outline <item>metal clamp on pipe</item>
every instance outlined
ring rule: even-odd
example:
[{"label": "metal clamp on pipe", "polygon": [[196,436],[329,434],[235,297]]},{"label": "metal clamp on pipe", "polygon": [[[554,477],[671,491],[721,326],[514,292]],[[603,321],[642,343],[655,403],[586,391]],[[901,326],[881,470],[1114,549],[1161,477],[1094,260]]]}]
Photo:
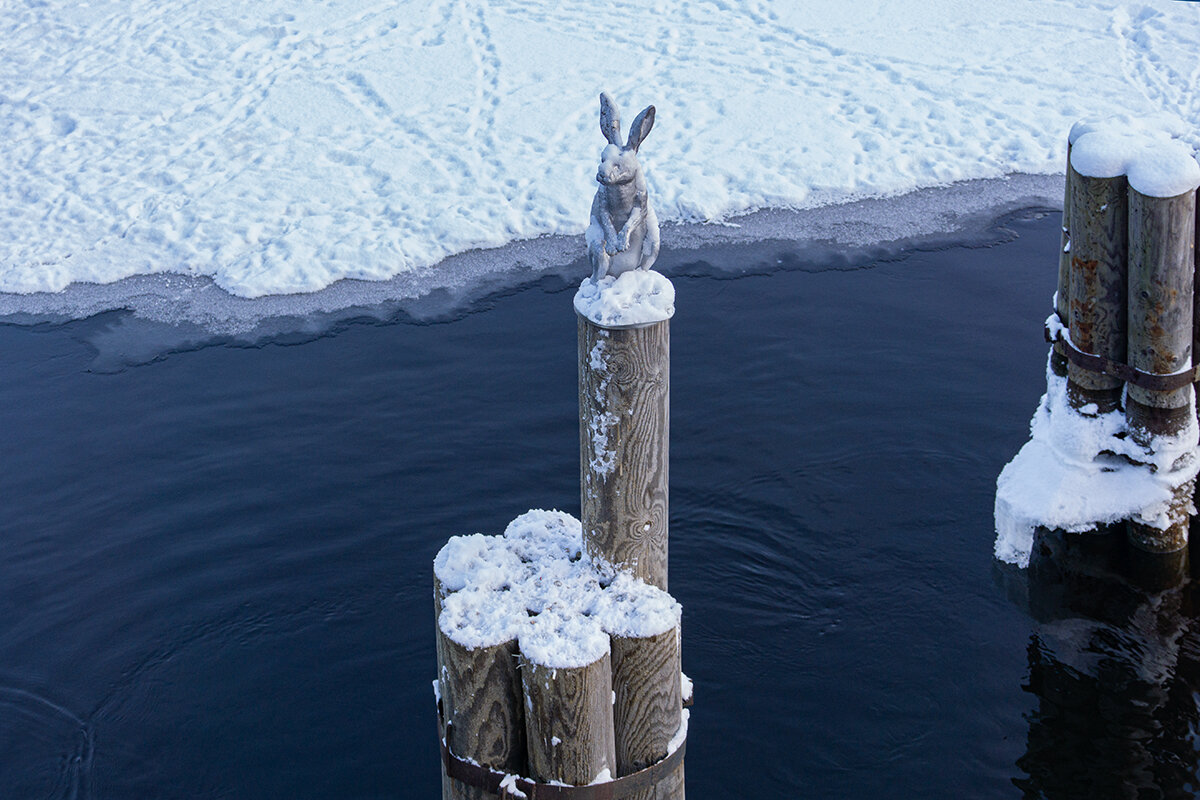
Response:
[{"label": "metal clamp on pipe", "polygon": [[1200,368],[1190,367],[1178,372],[1165,374],[1145,372],[1123,363],[1114,361],[1105,357],[1081,351],[1072,342],[1067,327],[1059,325],[1053,332],[1048,324],[1044,329],[1044,335],[1047,343],[1063,343],[1068,361],[1085,370],[1119,379],[1129,384],[1153,391],[1173,391],[1187,386],[1200,380]]}]

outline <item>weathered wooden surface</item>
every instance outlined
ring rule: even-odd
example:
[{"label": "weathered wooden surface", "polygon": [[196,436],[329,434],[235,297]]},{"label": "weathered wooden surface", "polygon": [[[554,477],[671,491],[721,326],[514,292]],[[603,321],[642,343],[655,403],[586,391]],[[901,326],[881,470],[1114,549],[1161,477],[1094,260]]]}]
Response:
[{"label": "weathered wooden surface", "polygon": [[612,677],[610,654],[583,668],[550,668],[522,660],[521,673],[526,702],[525,716],[529,777],[540,782],[558,781],[571,785],[585,785],[592,782],[605,770],[615,777],[616,766],[612,703]]},{"label": "weathered wooden surface", "polygon": [[[471,649],[463,647],[445,635],[438,627],[439,647],[444,662],[442,670],[442,695],[447,743],[452,753],[495,769],[521,774],[526,763],[525,726],[521,681],[518,669],[518,648],[516,640],[491,647]],[[443,778],[443,800],[495,800],[497,795],[453,780]]]},{"label": "weathered wooden surface", "polygon": [[[1093,178],[1076,174],[1071,183],[1072,191],[1070,203],[1071,262],[1069,278],[1069,322],[1072,341],[1082,351],[1124,363],[1126,354],[1127,235],[1127,179],[1123,176],[1112,178]],[[1068,399],[1076,409],[1094,403],[1102,414],[1119,408],[1122,384],[1119,379],[1085,370],[1072,363],[1068,365]]]},{"label": "weathered wooden surface", "polygon": [[[1059,251],[1058,272],[1055,299],[1055,310],[1062,324],[1069,327],[1070,323],[1070,254],[1069,250],[1070,240],[1070,215],[1072,187],[1075,174],[1070,162],[1071,146],[1068,142],[1068,151],[1064,197],[1064,205],[1061,226],[1062,232]],[[1065,347],[1060,341],[1054,344],[1051,359],[1051,367],[1056,375],[1064,378],[1067,374],[1067,361]]]},{"label": "weathered wooden surface", "polygon": [[[435,627],[437,626],[443,607],[443,600],[445,596],[441,582],[437,576],[435,568],[433,576],[433,589],[434,619]],[[440,633],[436,638],[437,676],[440,681],[442,678],[443,658],[442,637]]]},{"label": "weathered wooden surface", "polygon": [[[617,777],[634,773],[659,761],[667,755],[667,746],[679,729],[682,707],[678,629],[673,628],[661,635],[642,638],[611,637],[614,702],[613,707]],[[630,800],[683,800],[684,795],[683,764],[654,788],[631,795]]]},{"label": "weathered wooden surface", "polygon": [[[435,637],[436,663],[436,677],[439,688],[439,694],[443,699],[438,701],[441,705],[439,711],[444,712],[444,678],[443,636],[439,629]],[[443,605],[444,593],[441,582],[437,576],[435,567],[433,574],[434,623],[437,628]],[[452,800],[454,791],[451,780],[446,774],[444,764],[440,768],[443,800]],[[439,738],[444,739],[446,734],[444,722],[444,714],[440,712],[438,723]]]},{"label": "weathered wooden surface", "polygon": [[[1129,299],[1128,364],[1142,371],[1159,374],[1172,374],[1191,366],[1192,360],[1195,268],[1194,251],[1196,199],[1194,191],[1172,198],[1148,197],[1131,188],[1129,194]],[[1127,388],[1126,417],[1132,438],[1151,448],[1154,436],[1178,434],[1186,428],[1195,414],[1191,386],[1169,391],[1155,391],[1130,384]],[[1189,523],[1186,508],[1194,490],[1190,484],[1177,492],[1172,524],[1165,531],[1130,521],[1130,540],[1136,547],[1154,552],[1172,552],[1186,547]]]},{"label": "weathered wooden surface", "polygon": [[582,526],[586,551],[666,591],[667,587],[668,539],[669,387],[669,321],[638,328],[616,330],[603,328],[579,316],[578,329]]}]

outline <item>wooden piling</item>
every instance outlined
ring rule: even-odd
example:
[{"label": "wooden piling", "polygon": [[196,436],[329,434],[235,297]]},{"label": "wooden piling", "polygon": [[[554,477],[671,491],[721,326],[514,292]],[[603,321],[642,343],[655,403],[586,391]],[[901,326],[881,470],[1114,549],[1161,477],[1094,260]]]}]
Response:
[{"label": "wooden piling", "polygon": [[667,587],[668,536],[669,320],[631,328],[604,328],[579,315],[578,330],[582,525],[585,549],[590,556],[632,574],[666,591]]},{"label": "wooden piling", "polygon": [[[518,669],[518,642],[513,621],[524,610],[508,592],[465,591],[446,596],[437,628],[438,649],[442,662],[440,676],[445,741],[452,754],[500,771],[521,774],[526,763],[525,727],[521,680]],[[443,772],[443,800],[496,800],[496,794],[445,777]]]},{"label": "wooden piling", "polygon": [[[1095,178],[1075,173],[1071,184],[1070,217],[1071,251],[1069,279],[1069,323],[1072,342],[1081,351],[1124,363],[1126,352],[1126,315],[1128,226],[1127,177]],[[1090,371],[1070,362],[1068,366],[1068,400],[1075,409],[1082,409],[1094,403],[1098,414],[1119,409],[1123,383],[1117,378]]]},{"label": "wooden piling", "polygon": [[[437,577],[436,564],[433,573],[433,589],[435,636],[435,642],[438,708],[438,728],[439,738],[444,741],[446,737],[445,716],[445,685],[443,645],[443,635],[439,629],[439,621],[443,606],[443,600],[445,596],[441,580]],[[441,765],[440,772],[443,800],[453,800],[454,794],[454,783],[446,774],[445,766]]]},{"label": "wooden piling", "polygon": [[[611,636],[613,683],[615,696],[613,708],[617,773],[619,778],[631,774],[656,763],[667,755],[669,743],[679,729],[682,706],[679,649],[679,630],[675,627],[659,635],[639,638],[615,635]],[[684,774],[682,763],[670,774],[665,776],[655,787],[630,795],[628,800],[684,800]]]},{"label": "wooden piling", "polygon": [[612,699],[612,678],[610,654],[606,652],[601,658],[583,667],[548,667],[523,658],[520,669],[526,701],[525,717],[529,777],[540,782],[558,781],[570,785],[587,785],[608,771],[609,777],[615,777],[616,765]]},{"label": "wooden piling", "polygon": [[[1062,326],[1070,327],[1070,214],[1073,185],[1077,175],[1070,163],[1071,145],[1068,141],[1068,153],[1064,194],[1064,202],[1061,226],[1061,236],[1059,252],[1058,276],[1055,297],[1055,310]],[[1052,349],[1051,362],[1052,371],[1060,377],[1066,377],[1068,370],[1068,364],[1065,347],[1062,342],[1055,342]]]},{"label": "wooden piling", "polygon": [[[1195,274],[1194,249],[1196,198],[1194,191],[1170,198],[1151,197],[1129,188],[1129,298],[1128,364],[1145,373],[1168,375],[1188,369],[1192,362]],[[1195,413],[1191,385],[1171,390],[1151,389],[1131,383],[1127,386],[1126,419],[1133,440],[1153,450],[1155,437],[1180,435],[1190,424]],[[1155,552],[1175,552],[1185,549],[1188,533],[1187,508],[1194,488],[1189,484],[1178,491],[1167,531],[1130,521],[1130,538],[1137,547]]]},{"label": "wooden piling", "polygon": [[[443,601],[446,595],[442,583],[437,574],[435,566],[433,574],[433,585],[434,619],[435,627],[438,626],[441,613],[443,609]],[[437,671],[438,679],[441,680],[444,661],[442,643],[442,637],[440,631],[436,637],[436,647]]]}]

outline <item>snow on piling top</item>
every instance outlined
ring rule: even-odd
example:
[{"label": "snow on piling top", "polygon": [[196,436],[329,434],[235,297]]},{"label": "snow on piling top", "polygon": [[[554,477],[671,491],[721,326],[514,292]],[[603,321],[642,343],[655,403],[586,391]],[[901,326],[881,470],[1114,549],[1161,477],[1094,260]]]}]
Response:
[{"label": "snow on piling top", "polygon": [[597,661],[610,651],[610,639],[598,619],[556,607],[529,619],[519,638],[521,655],[529,662],[540,666],[557,669],[582,668]]},{"label": "snow on piling top", "polygon": [[441,585],[444,593],[456,592],[470,586],[477,588],[500,589],[506,585],[519,582],[524,573],[520,557],[495,537],[474,534],[467,536],[452,537],[436,556],[434,562],[434,573]]},{"label": "snow on piling top", "polygon": [[582,555],[582,537],[580,525],[571,515],[557,511],[531,510],[515,519],[507,526],[503,536],[510,550],[519,556],[523,562],[564,559],[576,562]]},{"label": "snow on piling top", "polygon": [[672,282],[654,270],[631,270],[614,277],[608,274],[597,281],[587,278],[582,282],[574,298],[574,307],[578,313],[598,325],[611,328],[630,327],[654,323],[670,319],[674,313],[675,292]]},{"label": "snow on piling top", "polygon": [[1135,135],[1165,136],[1171,138],[1181,138],[1190,133],[1189,128],[1178,115],[1162,113],[1138,115],[1122,114],[1108,116],[1087,118],[1077,121],[1070,129],[1068,140],[1073,146],[1080,137],[1090,133],[1102,131],[1111,131],[1124,132]]},{"label": "snow on piling top", "polygon": [[1162,198],[1175,197],[1195,190],[1200,184],[1200,167],[1187,144],[1174,137],[1172,126],[1151,127],[1159,122],[1118,117],[1107,120],[1092,120],[1079,123],[1072,128],[1070,139],[1072,143],[1071,165],[1080,175],[1096,178],[1109,178],[1126,175],[1132,188],[1146,196]]},{"label": "snow on piling top", "polygon": [[495,591],[484,588],[471,588],[448,595],[443,602],[443,609],[438,620],[439,627],[446,636],[465,648],[474,649],[497,646],[518,637],[525,612],[524,606],[519,595],[509,590]]},{"label": "snow on piling top", "polygon": [[1196,190],[1200,185],[1200,167],[1187,146],[1178,141],[1172,141],[1156,149],[1144,152],[1130,165],[1128,176],[1130,186],[1143,195],[1161,198],[1176,197]]},{"label": "snow on piling top", "polygon": [[582,533],[579,521],[563,512],[533,510],[510,522],[503,536],[470,535],[451,538],[435,558],[435,572],[445,593],[438,625],[444,635],[467,648],[494,646],[517,638],[523,656],[531,663],[555,669],[587,666],[609,651],[609,635],[638,638],[660,635],[679,623],[681,606],[667,593],[623,572],[612,578],[609,566],[593,562],[581,551]]},{"label": "snow on piling top", "polygon": [[597,603],[597,613],[610,634],[628,638],[644,638],[664,634],[680,623],[681,607],[671,595],[655,586],[648,584],[625,573],[620,573]]}]

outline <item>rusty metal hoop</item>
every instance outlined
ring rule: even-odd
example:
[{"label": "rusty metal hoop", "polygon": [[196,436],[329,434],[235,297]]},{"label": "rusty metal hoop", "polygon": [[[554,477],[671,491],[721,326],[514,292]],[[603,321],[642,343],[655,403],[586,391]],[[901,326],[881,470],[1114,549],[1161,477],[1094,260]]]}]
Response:
[{"label": "rusty metal hoop", "polygon": [[635,773],[606,782],[581,786],[539,783],[526,778],[496,771],[472,761],[464,760],[450,751],[445,738],[441,738],[442,760],[447,776],[464,784],[496,794],[505,800],[520,798],[528,800],[618,800],[653,787],[682,761],[686,750],[686,738],[677,749],[658,762]]},{"label": "rusty metal hoop", "polygon": [[1085,370],[1117,378],[1129,384],[1153,391],[1163,392],[1177,390],[1200,380],[1200,368],[1194,367],[1175,373],[1166,374],[1150,373],[1137,369],[1127,364],[1114,361],[1105,357],[1081,351],[1071,341],[1068,330],[1064,325],[1053,331],[1048,324],[1044,329],[1044,335],[1047,342],[1052,344],[1059,343],[1063,345],[1068,361]]}]

